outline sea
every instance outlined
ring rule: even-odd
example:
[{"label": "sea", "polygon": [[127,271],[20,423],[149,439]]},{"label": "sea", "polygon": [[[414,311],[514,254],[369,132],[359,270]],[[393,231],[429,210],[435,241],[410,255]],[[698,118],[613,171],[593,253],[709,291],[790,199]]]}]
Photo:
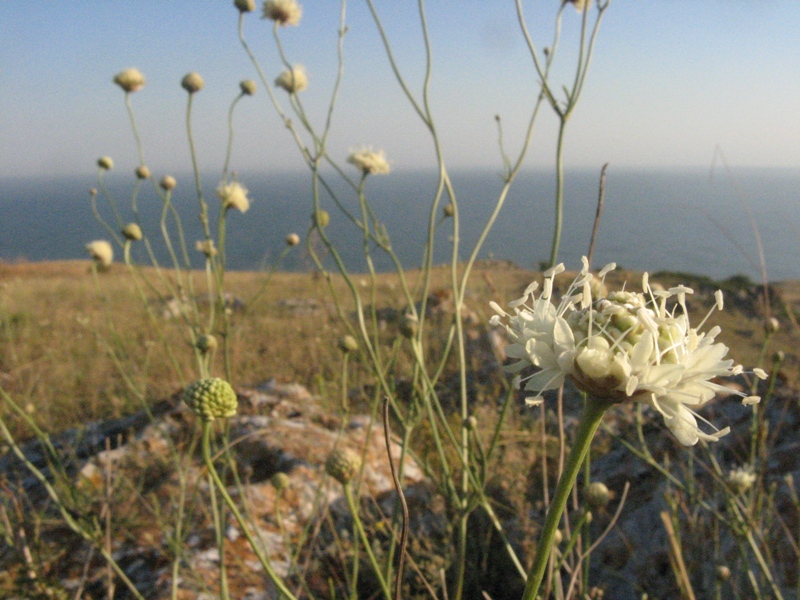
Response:
[{"label": "sea", "polygon": [[[611,166],[607,172],[603,205],[592,264],[596,269],[612,261],[625,268],[653,272],[668,270],[708,276],[716,280],[743,275],[755,281],[761,280],[762,257],[770,282],[800,278],[800,169],[752,168],[711,172],[707,169],[617,169]],[[110,236],[92,213],[88,190],[99,185],[93,176],[65,176],[46,178],[0,178],[0,261],[45,261],[86,258],[85,243]],[[251,208],[247,213],[229,212],[227,223],[227,266],[234,270],[310,270],[314,267],[304,243],[277,262],[290,232],[307,239],[314,200],[309,173],[240,173],[237,177],[250,192]],[[552,171],[529,170],[517,176],[491,230],[478,251],[477,257],[508,260],[526,268],[537,268],[550,258],[555,216],[555,180]],[[435,172],[397,170],[386,176],[369,176],[364,189],[374,220],[383,226],[404,269],[421,265],[437,180]],[[600,170],[568,170],[565,177],[564,223],[558,260],[570,268],[579,268],[581,255],[586,255],[597,210]],[[485,170],[454,170],[451,174],[460,214],[457,255],[462,261],[472,254],[504,184],[498,171]],[[332,173],[325,174],[339,205],[323,189],[319,204],[332,215],[327,232],[350,272],[365,272],[363,235],[341,209],[358,219],[362,216],[357,194]],[[204,257],[193,248],[202,235],[192,175],[180,175],[173,197],[193,266],[201,267]],[[105,178],[106,190],[96,197],[100,216],[116,231],[118,223],[108,198],[112,199],[124,223],[134,219],[131,201],[135,178],[112,170]],[[143,185],[136,199],[140,221],[162,266],[171,264],[160,229],[162,204],[151,185]],[[453,220],[441,217],[446,197],[435,211],[434,264],[450,262],[454,240]],[[207,177],[201,182],[214,228],[219,209],[215,177]],[[383,272],[395,268],[388,254],[373,246],[369,248],[375,267]],[[141,244],[136,244],[133,255],[139,263],[149,263]],[[171,216],[167,230],[177,244],[177,227]],[[314,238],[328,268],[334,260]]]}]

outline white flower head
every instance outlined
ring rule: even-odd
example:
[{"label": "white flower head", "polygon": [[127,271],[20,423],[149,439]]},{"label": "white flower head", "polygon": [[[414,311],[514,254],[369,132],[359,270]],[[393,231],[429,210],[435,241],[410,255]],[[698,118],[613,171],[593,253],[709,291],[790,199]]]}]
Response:
[{"label": "white flower head", "polygon": [[221,184],[216,191],[222,202],[222,206],[226,210],[234,208],[243,213],[247,212],[250,206],[250,202],[247,196],[248,190],[236,181],[226,184]]},{"label": "white flower head", "polygon": [[302,15],[302,6],[295,0],[266,0],[263,5],[263,13],[262,18],[271,20],[282,26],[294,26],[298,25]]},{"label": "white flower head", "polygon": [[371,147],[365,147],[352,151],[348,157],[347,162],[353,165],[365,174],[388,174],[390,171],[390,165],[386,158],[383,150],[373,151]]},{"label": "white flower head", "polygon": [[96,240],[87,244],[85,247],[92,259],[100,266],[107,269],[113,262],[113,247],[107,240]]},{"label": "white flower head", "polygon": [[295,65],[290,69],[284,70],[275,80],[275,85],[285,90],[290,94],[294,94],[298,92],[303,91],[308,88],[308,80],[305,69],[302,65]]},{"label": "white flower head", "polygon": [[581,391],[615,402],[633,400],[649,404],[662,414],[666,425],[683,445],[693,445],[700,439],[713,441],[729,432],[729,428],[708,434],[698,428],[696,410],[720,392],[738,394],[751,404],[753,398],[713,382],[714,378],[739,374],[743,368],[726,357],[728,347],[714,341],[720,330],[718,326],[703,332],[691,327],[685,301],[686,295],[693,293],[690,288],[679,286],[666,291],[655,291],[644,277],[644,294],[618,290],[598,299],[593,298],[593,277],[588,271],[588,262],[583,267],[558,304],[553,301],[554,278],[564,270],[561,264],[547,271],[542,291],[537,298],[534,286],[529,286],[522,298],[508,304],[513,315],[491,304],[497,314],[491,322],[505,327],[512,341],[506,349],[507,356],[518,360],[505,368],[516,375],[531,365],[539,370],[518,380],[537,400],[544,391],[558,388],[568,377]]},{"label": "white flower head", "polygon": [[756,480],[756,476],[751,467],[745,466],[730,471],[727,478],[727,481],[730,487],[737,495],[745,492],[752,487]]}]

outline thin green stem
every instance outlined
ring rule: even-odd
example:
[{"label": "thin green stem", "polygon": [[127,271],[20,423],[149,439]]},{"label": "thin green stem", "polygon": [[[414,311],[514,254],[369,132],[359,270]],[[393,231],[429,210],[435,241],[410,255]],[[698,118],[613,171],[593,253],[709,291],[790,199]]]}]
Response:
[{"label": "thin green stem", "polygon": [[253,551],[278,591],[290,600],[297,600],[286,586],[282,579],[275,571],[261,547],[253,537],[249,527],[238,508],[229,495],[214,466],[210,448],[210,436],[213,422],[204,420],[202,424],[202,449],[204,463],[217,489],[235,518]]},{"label": "thin green stem", "polygon": [[530,570],[525,590],[523,596],[523,600],[535,600],[547,569],[548,561],[559,525],[571,492],[582,466],[584,460],[591,446],[592,440],[605,412],[612,405],[606,401],[589,396],[586,399],[583,412],[565,468],[559,480],[552,502],[549,507],[543,530],[539,540],[533,564]]},{"label": "thin green stem", "polygon": [[388,600],[392,598],[390,588],[371,546],[370,540],[365,531],[359,515],[358,507],[355,501],[350,483],[343,485],[346,500],[351,513],[360,538],[364,546],[370,562],[379,581],[384,597]]}]

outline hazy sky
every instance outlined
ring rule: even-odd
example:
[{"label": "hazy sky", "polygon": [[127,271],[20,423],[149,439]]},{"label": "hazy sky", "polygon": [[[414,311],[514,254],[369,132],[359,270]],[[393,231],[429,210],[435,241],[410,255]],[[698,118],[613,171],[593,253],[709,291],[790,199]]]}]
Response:
[{"label": "hazy sky", "polygon": [[[134,169],[137,161],[121,90],[110,82],[116,72],[135,65],[147,76],[147,86],[131,97],[145,146],[146,163],[157,173],[187,171],[189,162],[184,123],[186,95],[178,83],[186,72],[196,70],[205,78],[206,88],[195,97],[194,119],[200,163],[205,169],[220,170],[225,150],[227,109],[242,79],[258,77],[237,39],[238,12],[229,0],[84,0],[76,1],[0,1],[0,176],[93,172],[97,156],[111,155],[120,169]],[[718,144],[734,166],[800,166],[800,2],[793,0],[613,0],[605,16],[582,100],[568,126],[567,165],[598,168],[608,160],[617,167],[708,166]],[[433,49],[432,107],[449,166],[501,168],[494,116],[502,115],[509,154],[517,148],[536,93],[536,76],[518,25],[513,0],[429,0],[426,8]],[[397,170],[428,166],[434,154],[428,138],[393,77],[364,1],[350,0],[347,6],[348,33],[344,41],[345,73],[330,140],[331,153],[342,160],[349,149],[366,143],[385,150]],[[301,97],[315,125],[322,126],[335,75],[339,3],[335,0],[306,0],[301,25],[280,30],[289,61],[306,65],[311,84]],[[238,104],[233,167],[240,170],[298,168],[301,164],[294,145],[260,85],[257,95]],[[409,0],[375,0],[402,69],[415,93],[420,91],[424,62],[416,2]],[[260,19],[260,11],[246,15],[244,29],[270,81],[282,70],[271,35],[271,23]],[[580,15],[567,6],[553,86],[571,82]],[[558,0],[524,1],[528,22],[539,49],[550,43]],[[556,120],[545,106],[526,165],[551,166]],[[277,89],[279,100],[287,107],[287,94]]]}]

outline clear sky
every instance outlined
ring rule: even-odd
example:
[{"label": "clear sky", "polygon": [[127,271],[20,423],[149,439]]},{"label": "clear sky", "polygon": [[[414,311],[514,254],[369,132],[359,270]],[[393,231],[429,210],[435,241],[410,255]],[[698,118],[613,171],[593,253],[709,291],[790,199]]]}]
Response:
[{"label": "clear sky", "polygon": [[[137,67],[147,76],[147,86],[132,97],[145,146],[146,163],[156,172],[185,172],[189,167],[184,121],[186,94],[178,85],[185,72],[196,70],[205,78],[206,88],[195,99],[194,119],[201,167],[219,171],[225,152],[227,110],[241,80],[257,76],[240,45],[236,33],[238,13],[230,0],[0,1],[0,176],[92,173],[98,156],[111,155],[119,167],[132,170],[137,163],[121,90],[110,82],[114,74],[127,67]],[[734,166],[800,167],[800,2],[793,0],[613,0],[605,16],[582,100],[568,127],[566,165],[597,168],[608,160],[617,167],[708,166],[718,144]],[[535,73],[517,23],[513,0],[430,0],[426,7],[433,48],[432,106],[449,166],[500,168],[494,115],[502,114],[509,152],[517,147],[537,90]],[[330,153],[343,159],[349,149],[366,143],[384,149],[397,170],[429,166],[433,155],[426,133],[395,83],[364,1],[350,0],[347,6],[348,33],[344,42],[345,74],[330,140]],[[340,3],[335,0],[305,0],[301,25],[280,30],[290,62],[305,64],[311,84],[301,97],[316,125],[322,126],[334,79]],[[255,96],[240,102],[235,115],[236,134],[233,167],[241,170],[298,168],[301,164],[288,132],[281,126],[262,88]],[[420,90],[424,61],[416,2],[409,0],[375,0],[400,63],[414,91]],[[271,38],[271,25],[256,12],[246,15],[244,29],[271,81],[282,69]],[[564,13],[562,43],[553,84],[569,83],[580,16],[570,6]],[[558,0],[525,0],[528,22],[539,48],[549,44]],[[527,164],[534,167],[553,165],[555,119],[545,107]],[[286,93],[276,90],[285,107]]]}]

